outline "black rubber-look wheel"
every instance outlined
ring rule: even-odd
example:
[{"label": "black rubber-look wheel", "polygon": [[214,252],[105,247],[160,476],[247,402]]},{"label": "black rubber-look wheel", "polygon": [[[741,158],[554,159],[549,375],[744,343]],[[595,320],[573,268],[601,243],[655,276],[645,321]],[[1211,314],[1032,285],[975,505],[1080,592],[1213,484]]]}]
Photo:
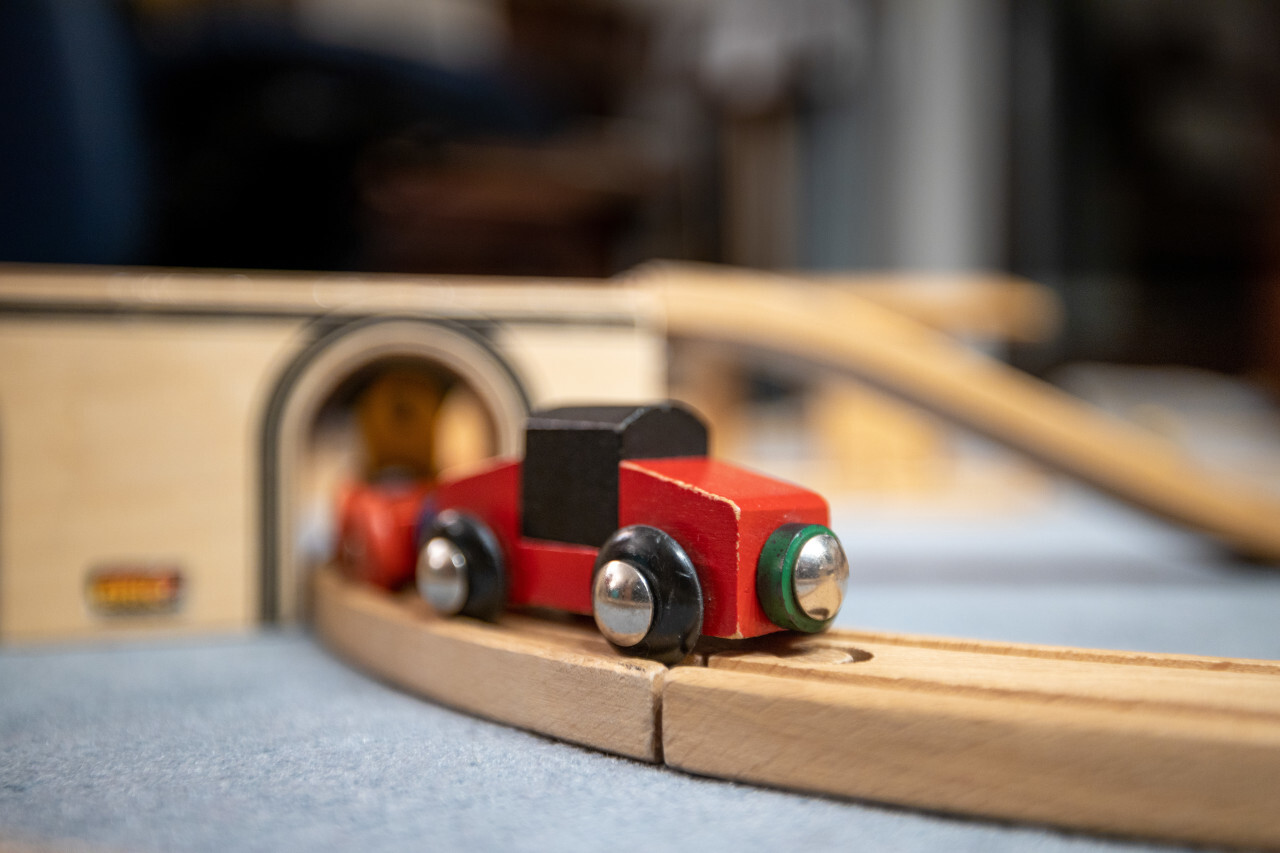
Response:
[{"label": "black rubber-look wheel", "polygon": [[657,528],[641,525],[633,525],[616,531],[601,548],[593,572],[593,581],[607,563],[617,560],[629,563],[642,575],[652,591],[654,608],[649,628],[641,641],[629,646],[621,646],[611,640],[611,644],[624,654],[648,658],[669,664],[677,663],[691,652],[700,634],[703,618],[703,597],[694,565],[684,550],[670,535]]},{"label": "black rubber-look wheel", "polygon": [[496,537],[484,522],[469,514],[447,508],[438,514],[422,531],[419,551],[433,538],[442,537],[453,543],[465,558],[467,592],[460,613],[493,622],[502,610],[506,599],[506,568],[501,548]]}]

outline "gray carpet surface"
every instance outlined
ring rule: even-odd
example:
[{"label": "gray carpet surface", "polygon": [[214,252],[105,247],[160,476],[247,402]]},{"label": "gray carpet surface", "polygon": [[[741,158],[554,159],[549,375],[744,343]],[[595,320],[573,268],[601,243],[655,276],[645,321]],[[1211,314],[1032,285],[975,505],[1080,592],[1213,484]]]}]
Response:
[{"label": "gray carpet surface", "polygon": [[[691,776],[570,746],[437,707],[370,679],[332,658],[301,629],[150,644],[72,645],[0,649],[0,845],[89,851],[494,850],[694,850],[705,853],[763,850],[1146,850],[1150,845],[798,795]],[[856,557],[849,599],[840,626],[1045,643],[1280,659],[1280,573],[1238,565],[1204,542],[1092,498],[1070,497],[1024,515],[957,524],[885,519],[854,510],[836,512],[836,527]]]},{"label": "gray carpet surface", "polygon": [[350,671],[298,632],[170,646],[6,652],[0,660],[0,832],[13,841],[78,842],[94,848],[148,851],[299,850],[633,850],[682,849],[712,851],[807,849],[1072,850],[1110,846],[1092,839],[808,797],[703,779],[582,749],[475,719],[417,700]]}]

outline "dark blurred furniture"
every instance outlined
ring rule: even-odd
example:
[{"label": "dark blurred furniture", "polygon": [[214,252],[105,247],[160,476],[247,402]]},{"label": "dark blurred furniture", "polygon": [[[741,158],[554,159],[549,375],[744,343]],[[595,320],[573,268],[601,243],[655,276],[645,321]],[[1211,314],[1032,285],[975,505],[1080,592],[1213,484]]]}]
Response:
[{"label": "dark blurred furniture", "polygon": [[0,260],[42,262],[138,263],[146,258],[150,179],[137,53],[122,9],[113,3],[66,0],[5,0],[0,5]]},{"label": "dark blurred furniture", "polygon": [[[0,199],[0,261],[18,261],[222,267],[603,276],[617,270],[617,249],[644,189],[637,168],[623,165],[621,182],[582,182],[570,170],[544,167],[544,153],[577,117],[606,108],[595,81],[583,103],[550,96],[559,70],[582,65],[550,62],[541,73],[535,56],[515,54],[507,66],[460,72],[302,37],[282,15],[211,5],[171,19],[140,17],[121,1],[8,0],[0,6]],[[475,145],[488,152],[481,158],[457,155]],[[517,33],[537,32],[523,15]]]}]

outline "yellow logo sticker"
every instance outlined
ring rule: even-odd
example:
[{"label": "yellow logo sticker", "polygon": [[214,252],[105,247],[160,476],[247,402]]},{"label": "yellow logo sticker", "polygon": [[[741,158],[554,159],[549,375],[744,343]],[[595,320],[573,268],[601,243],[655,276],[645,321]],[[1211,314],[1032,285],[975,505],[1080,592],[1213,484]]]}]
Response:
[{"label": "yellow logo sticker", "polygon": [[156,615],[174,613],[182,603],[183,579],[180,569],[168,566],[109,566],[91,571],[86,584],[86,595],[91,609],[103,615],[120,616]]}]

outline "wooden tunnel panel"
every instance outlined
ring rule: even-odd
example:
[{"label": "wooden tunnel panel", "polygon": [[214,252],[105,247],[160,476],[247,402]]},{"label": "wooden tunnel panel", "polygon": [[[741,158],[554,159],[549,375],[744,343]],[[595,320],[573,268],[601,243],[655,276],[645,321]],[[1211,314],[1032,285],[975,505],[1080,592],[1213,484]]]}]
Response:
[{"label": "wooden tunnel panel", "polygon": [[629,401],[661,397],[665,387],[665,342],[652,298],[634,289],[597,283],[423,278],[42,269],[0,266],[0,536],[0,641],[248,628],[263,618],[290,618],[299,612],[298,495],[311,430],[328,397],[352,374],[385,358],[439,365],[475,386],[502,436],[501,451],[517,454],[525,408],[580,400]]},{"label": "wooden tunnel panel", "polygon": [[[0,508],[0,637],[10,639],[130,632],[244,627],[253,621],[257,613],[256,436],[249,426],[258,416],[267,378],[287,352],[300,324],[291,320],[225,326],[189,319],[103,321],[94,318],[0,318]],[[96,573],[113,572],[144,578],[166,571],[178,572],[183,587],[174,605],[138,614],[97,612],[88,587]]]}]

